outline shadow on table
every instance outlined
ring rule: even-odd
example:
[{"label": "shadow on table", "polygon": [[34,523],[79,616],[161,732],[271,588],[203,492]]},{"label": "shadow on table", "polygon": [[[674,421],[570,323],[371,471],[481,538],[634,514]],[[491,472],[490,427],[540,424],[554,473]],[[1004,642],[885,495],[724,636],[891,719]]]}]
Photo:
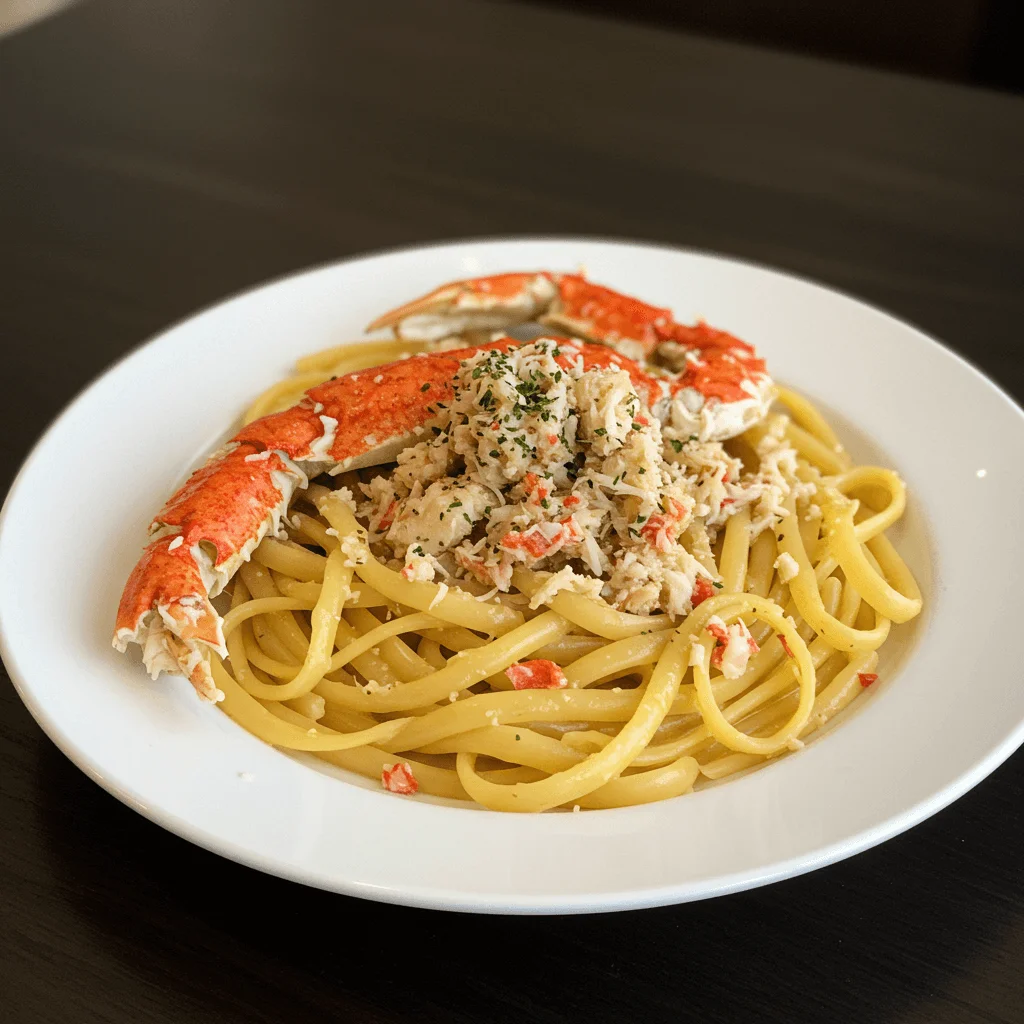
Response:
[{"label": "shadow on table", "polygon": [[[1023,834],[1020,809],[1004,806],[1012,788],[988,782],[952,808],[903,837],[841,865],[761,890],[679,907],[611,915],[547,918],[500,918],[410,910],[328,894],[260,874],[192,846],[133,813],[88,780],[49,744],[42,744],[38,780],[43,829],[58,879],[101,950],[167,1006],[167,1020],[279,1021],[303,1018],[430,1022],[675,1020],[789,1022],[814,1019],[932,1021],[928,1004],[991,1002],[982,952],[1020,939],[1024,930],[1017,858]],[[1020,758],[1002,770],[1021,772]]]}]

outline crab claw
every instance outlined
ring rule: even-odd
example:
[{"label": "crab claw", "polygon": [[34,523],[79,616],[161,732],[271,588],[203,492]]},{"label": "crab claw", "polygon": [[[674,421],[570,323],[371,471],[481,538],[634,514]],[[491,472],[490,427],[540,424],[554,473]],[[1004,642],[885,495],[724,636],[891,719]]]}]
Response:
[{"label": "crab claw", "polygon": [[671,310],[644,303],[638,299],[590,282],[581,274],[556,274],[557,298],[539,319],[542,323],[558,327],[575,336],[614,347],[629,357],[641,359],[651,354],[659,344],[669,336],[674,323]]},{"label": "crab claw", "polygon": [[503,331],[520,324],[535,320],[548,310],[559,294],[553,275],[545,272],[532,273],[511,273],[452,282],[383,315],[369,325],[368,330],[392,327],[398,337],[433,341],[470,332],[487,331]]},{"label": "crab claw", "polygon": [[630,358],[642,358],[670,336],[674,324],[671,312],[590,282],[582,275],[543,272],[511,273],[451,282],[376,319],[368,330],[391,327],[399,337],[434,340],[475,332],[506,330],[530,321],[556,327],[579,338],[616,347]]},{"label": "crab claw", "polygon": [[124,653],[129,642],[139,643],[143,650],[143,660],[154,679],[162,671],[183,673],[189,678],[201,698],[210,701],[220,700],[222,696],[214,684],[204,657],[204,648],[226,657],[220,618],[210,601],[199,565],[191,550],[180,551],[181,542],[171,549],[177,538],[163,535],[147,546],[125,585],[117,615],[113,647]]},{"label": "crab claw", "polygon": [[682,433],[697,435],[702,440],[726,440],[741,433],[765,416],[775,394],[774,383],[767,373],[764,361],[757,357],[752,347],[728,334],[702,323],[693,328],[676,326],[676,335],[688,339],[674,343],[681,349],[681,372],[671,377],[668,387],[672,402],[662,418]]},{"label": "crab claw", "polygon": [[[481,346],[443,352],[424,353],[397,362],[344,375],[310,389],[296,406],[250,423],[194,473],[168,501],[150,525],[151,540],[126,582],[117,614],[113,645],[123,652],[132,641],[142,646],[144,663],[154,677],[162,671],[181,671],[205,700],[220,699],[208,662],[213,653],[226,656],[221,619],[211,602],[266,535],[277,533],[294,495],[316,475],[388,463],[427,430],[439,404],[452,400],[453,382],[461,361],[485,348],[506,350],[521,343],[504,337]],[[666,399],[666,383],[608,348],[577,343],[562,358],[582,358],[584,366],[627,370],[637,389],[651,406]]]},{"label": "crab claw", "polygon": [[150,524],[151,541],[126,582],[118,609],[113,644],[121,652],[132,642],[142,645],[144,663],[154,678],[162,671],[179,671],[186,675],[202,698],[215,701],[220,697],[208,665],[211,653],[226,656],[220,617],[209,600],[219,594],[266,534],[277,534],[294,494],[315,475],[333,469],[353,469],[392,461],[400,450],[415,441],[431,418],[431,404],[452,397],[452,382],[461,358],[475,350],[428,354],[340,377],[310,389],[297,405],[246,425],[172,496]]},{"label": "crab claw", "polygon": [[503,331],[531,321],[557,328],[576,337],[614,347],[630,358],[643,359],[663,344],[703,351],[723,348],[744,350],[751,357],[754,348],[730,335],[700,322],[694,326],[676,324],[672,312],[589,281],[583,275],[539,271],[522,273],[510,273],[451,282],[376,319],[367,330],[391,327],[399,337],[432,341],[478,332]]},{"label": "crab claw", "polygon": [[739,433],[763,417],[772,398],[774,387],[752,345],[700,321],[694,325],[677,324],[668,308],[657,307],[587,280],[583,275],[540,271],[502,274],[453,282],[381,316],[369,329],[391,327],[401,337],[435,340],[483,331],[506,330],[531,320],[614,349],[632,359],[642,359],[654,352],[677,373],[665,381],[670,402],[659,411],[675,428],[706,440],[724,440]]}]

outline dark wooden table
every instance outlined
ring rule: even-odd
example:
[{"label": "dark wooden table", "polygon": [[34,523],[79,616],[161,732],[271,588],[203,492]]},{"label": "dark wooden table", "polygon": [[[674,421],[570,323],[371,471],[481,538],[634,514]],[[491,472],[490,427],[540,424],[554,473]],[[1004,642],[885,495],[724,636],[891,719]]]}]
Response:
[{"label": "dark wooden table", "polygon": [[[200,306],[277,274],[366,250],[456,236],[546,232],[631,236],[712,249],[792,269],[860,295],[924,327],[973,359],[1019,399],[1024,393],[1024,100],[531,7],[487,2],[400,2],[90,2],[0,42],[0,336],[4,387],[0,410],[0,484],[6,487],[30,444],[73,393],[129,347]],[[683,907],[585,918],[498,919],[406,910],[311,891],[226,862],[158,829],[89,782],[44,737],[7,684],[0,688],[0,1000],[5,1020],[21,1022],[392,1021],[794,1021],[1007,1022],[1024,1020],[1023,758],[1019,754],[964,799],[908,834],[850,861],[767,889]]]}]

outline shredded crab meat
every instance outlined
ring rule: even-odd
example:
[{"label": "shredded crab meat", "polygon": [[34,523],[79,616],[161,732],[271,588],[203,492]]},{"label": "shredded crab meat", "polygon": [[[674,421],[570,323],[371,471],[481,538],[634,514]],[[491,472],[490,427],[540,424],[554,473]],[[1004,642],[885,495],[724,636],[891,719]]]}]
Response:
[{"label": "shredded crab meat", "polygon": [[390,766],[386,766],[382,769],[381,780],[383,787],[393,793],[408,795],[416,793],[419,787],[411,766],[408,762],[401,762]]},{"label": "shredded crab meat", "polygon": [[626,371],[615,366],[585,370],[578,343],[564,339],[541,338],[508,351],[485,349],[462,361],[454,381],[454,396],[429,406],[430,422],[420,441],[400,453],[397,464],[360,484],[359,515],[368,523],[372,550],[410,580],[464,582],[471,589],[508,593],[517,567],[538,571],[541,585],[529,604],[535,609],[562,591],[605,600],[625,612],[682,616],[717,591],[708,569],[714,539],[732,514],[749,508],[752,539],[786,515],[785,502],[792,493],[804,504],[814,488],[796,477],[796,453],[783,437],[784,426],[772,422],[758,444],[759,466],[752,473],[720,442],[709,442],[656,418]]},{"label": "shredded crab meat", "polygon": [[406,580],[412,582],[433,582],[437,574],[447,578],[451,575],[441,561],[433,555],[426,552],[418,544],[407,549],[405,566],[401,569],[401,576]]},{"label": "shredded crab meat", "polygon": [[561,668],[555,663],[546,659],[536,659],[511,665],[506,669],[505,674],[513,684],[514,689],[518,690],[527,689],[558,689],[567,687],[567,679]]},{"label": "shredded crab meat", "polygon": [[709,619],[706,629],[715,639],[716,645],[712,652],[710,661],[712,666],[720,669],[726,679],[738,679],[746,670],[749,659],[752,655],[759,653],[760,648],[750,633],[745,623],[741,620],[727,626],[719,616],[713,616]]}]

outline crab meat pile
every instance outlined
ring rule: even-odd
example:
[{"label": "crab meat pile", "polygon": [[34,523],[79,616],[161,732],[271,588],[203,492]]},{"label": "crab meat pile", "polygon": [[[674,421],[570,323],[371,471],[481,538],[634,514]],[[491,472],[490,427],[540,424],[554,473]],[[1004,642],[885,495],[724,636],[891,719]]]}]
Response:
[{"label": "crab meat pile", "polygon": [[509,351],[483,350],[460,364],[451,401],[438,401],[422,440],[400,454],[396,465],[363,483],[359,512],[369,524],[373,549],[413,581],[465,581],[469,588],[491,594],[509,591],[517,567],[549,572],[531,603],[535,608],[563,590],[605,599],[623,611],[645,614],[661,610],[680,617],[713,591],[711,546],[728,517],[749,506],[754,535],[784,516],[783,500],[796,488],[799,498],[809,486],[796,481],[796,455],[777,432],[769,431],[758,446],[759,466],[751,472],[719,442],[703,442],[674,425],[662,426],[625,370],[612,366],[584,371],[578,346],[564,339],[540,339]]}]

